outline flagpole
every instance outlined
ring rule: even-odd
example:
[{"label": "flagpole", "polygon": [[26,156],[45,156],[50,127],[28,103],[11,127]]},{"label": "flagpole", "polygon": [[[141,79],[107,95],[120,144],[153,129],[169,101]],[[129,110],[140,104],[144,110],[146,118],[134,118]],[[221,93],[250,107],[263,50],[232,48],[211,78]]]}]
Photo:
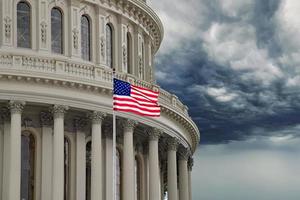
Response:
[{"label": "flagpole", "polygon": [[[116,117],[114,109],[112,110],[113,120],[113,189],[112,187],[113,191],[113,200],[116,200]],[[114,90],[114,84],[115,72],[115,68],[113,68],[112,79],[112,83],[113,85],[112,90]],[[113,92],[114,94],[114,91]]]}]

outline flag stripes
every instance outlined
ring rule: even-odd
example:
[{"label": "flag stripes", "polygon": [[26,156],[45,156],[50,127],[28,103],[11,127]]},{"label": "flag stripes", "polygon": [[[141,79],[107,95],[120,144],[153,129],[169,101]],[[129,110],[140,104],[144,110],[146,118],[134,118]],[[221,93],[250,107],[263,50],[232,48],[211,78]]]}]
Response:
[{"label": "flag stripes", "polygon": [[160,107],[158,104],[158,99],[159,93],[148,89],[136,86],[134,86],[124,81],[118,80],[119,79],[114,79],[114,86],[113,105],[113,109],[117,111],[129,112],[140,115],[144,116],[155,117],[159,117],[160,115]]}]

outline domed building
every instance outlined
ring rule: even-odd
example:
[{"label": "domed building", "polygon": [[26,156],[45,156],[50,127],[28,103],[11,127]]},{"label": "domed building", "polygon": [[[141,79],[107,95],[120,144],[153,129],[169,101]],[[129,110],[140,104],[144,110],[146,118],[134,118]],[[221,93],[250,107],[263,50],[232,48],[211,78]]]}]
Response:
[{"label": "domed building", "polygon": [[[154,58],[163,38],[163,27],[161,21],[145,1],[139,0],[0,0],[0,188],[0,199],[5,200],[158,200],[166,198],[170,200],[191,200],[191,184],[192,156],[199,142],[199,130],[188,114],[188,108],[174,95],[162,89],[156,84],[154,76]],[[116,162],[114,168],[113,161],[112,85],[113,69],[115,69],[117,78],[135,85],[159,92],[159,104],[161,108],[161,115],[157,118],[144,117],[125,112],[117,112]],[[115,182],[113,176],[113,168],[116,172]]]}]

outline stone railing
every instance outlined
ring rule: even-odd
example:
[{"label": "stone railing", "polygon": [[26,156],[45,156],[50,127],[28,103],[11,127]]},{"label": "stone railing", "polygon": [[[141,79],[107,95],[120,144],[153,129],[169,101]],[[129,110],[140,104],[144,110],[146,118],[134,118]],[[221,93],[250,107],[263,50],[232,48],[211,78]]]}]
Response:
[{"label": "stone railing", "polygon": [[[79,81],[95,81],[95,84],[101,85],[101,83],[111,88],[112,78],[112,70],[110,69],[90,64],[77,63],[73,61],[69,60],[61,60],[54,58],[44,58],[31,56],[13,55],[1,53],[0,56],[0,74],[9,71],[18,73],[18,75],[27,74],[34,74],[34,72],[41,73],[48,78],[63,77],[66,79],[70,78],[75,79]],[[130,74],[116,73],[116,78],[127,81],[135,85],[155,90],[160,91],[159,102],[170,109],[178,112],[189,118],[188,112],[188,108],[178,99],[178,97],[162,89],[157,85],[141,80]]]}]

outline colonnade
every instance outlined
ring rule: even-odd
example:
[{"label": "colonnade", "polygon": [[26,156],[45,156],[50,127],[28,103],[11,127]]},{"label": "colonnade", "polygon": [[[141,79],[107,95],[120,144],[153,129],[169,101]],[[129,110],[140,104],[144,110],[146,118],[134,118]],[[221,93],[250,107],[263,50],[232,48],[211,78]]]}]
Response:
[{"label": "colonnade", "polygon": [[[49,123],[42,122],[42,130],[50,132],[53,130],[52,143],[53,152],[51,158],[47,158],[47,151],[43,150],[42,159],[50,159],[52,166],[42,166],[41,197],[42,200],[64,200],[64,118],[65,114],[68,110],[68,106],[59,105],[55,105],[51,107],[53,122]],[[4,130],[9,131],[9,134],[3,137],[9,137],[6,150],[3,153],[3,166],[2,199],[9,200],[20,200],[21,168],[21,130],[22,126],[21,122],[22,112],[26,102],[9,101],[10,117],[5,120],[4,126],[11,125]],[[92,143],[91,160],[91,200],[112,200],[112,163],[106,160],[105,169],[105,174],[103,174],[102,164],[103,156],[102,128],[104,119],[107,114],[93,110],[90,115],[91,123],[91,139]],[[167,191],[169,200],[191,200],[191,179],[192,161],[190,153],[186,149],[178,152],[179,142],[176,138],[169,138],[167,141]],[[137,122],[133,120],[122,120],[123,129],[122,186],[122,200],[131,200],[135,199],[134,156],[134,132]],[[146,132],[148,136],[148,157],[147,188],[144,192],[148,191],[143,200],[156,200],[163,199],[161,192],[161,179],[159,153],[159,140],[162,135],[162,131],[156,128],[148,128]],[[76,132],[76,192],[75,196],[76,200],[83,200],[86,198],[85,193],[85,143],[78,142],[86,136],[79,128]],[[106,150],[105,157],[112,157],[112,152]],[[52,186],[51,183],[51,175],[45,171],[52,169]],[[48,148],[43,145],[42,149]],[[51,192],[47,188],[52,188]]]}]

